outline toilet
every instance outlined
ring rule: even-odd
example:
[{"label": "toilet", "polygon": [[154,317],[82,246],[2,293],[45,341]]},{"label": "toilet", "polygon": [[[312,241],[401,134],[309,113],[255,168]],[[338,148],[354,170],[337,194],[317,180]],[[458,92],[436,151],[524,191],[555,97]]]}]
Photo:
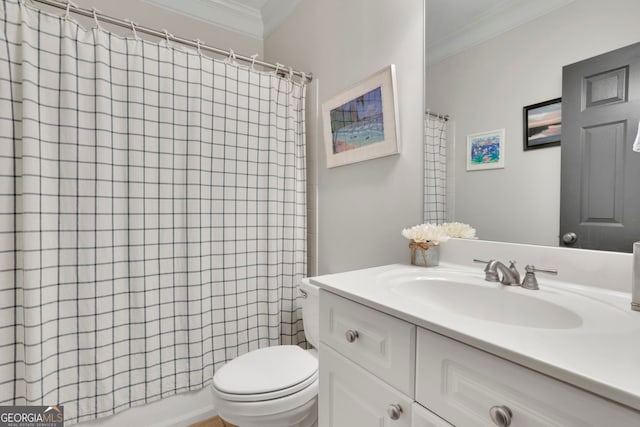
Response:
[{"label": "toilet", "polygon": [[215,406],[219,416],[227,422],[240,427],[317,427],[318,366],[317,350],[319,342],[319,304],[318,287],[311,285],[306,277],[300,285],[303,318],[306,340],[317,349],[306,350],[294,345],[282,345],[258,349],[239,356],[226,364],[215,373],[213,380],[213,393]]}]

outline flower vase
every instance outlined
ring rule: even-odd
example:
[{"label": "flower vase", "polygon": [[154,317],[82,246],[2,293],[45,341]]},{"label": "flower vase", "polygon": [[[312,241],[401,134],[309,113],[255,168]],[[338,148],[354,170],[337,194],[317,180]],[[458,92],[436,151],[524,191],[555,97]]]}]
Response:
[{"label": "flower vase", "polygon": [[411,242],[409,245],[411,254],[410,255],[412,265],[431,267],[439,265],[439,247],[440,246],[425,242]]}]

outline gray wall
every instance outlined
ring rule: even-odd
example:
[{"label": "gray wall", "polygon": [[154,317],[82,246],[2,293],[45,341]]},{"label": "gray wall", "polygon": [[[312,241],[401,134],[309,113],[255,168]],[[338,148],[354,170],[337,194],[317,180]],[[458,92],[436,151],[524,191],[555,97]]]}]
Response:
[{"label": "gray wall", "polygon": [[[308,114],[308,155],[310,164],[309,223],[310,234],[309,247],[310,274],[321,274],[408,260],[409,252],[406,240],[399,234],[402,228],[422,222],[422,153],[424,50],[423,0],[406,0],[398,2],[385,0],[302,0],[292,15],[265,40],[265,56],[272,61],[278,60],[314,74],[317,86],[317,104],[310,102]],[[396,64],[400,118],[401,154],[331,169],[326,168],[320,118],[316,106],[391,63]]]},{"label": "gray wall", "polygon": [[[473,225],[482,239],[549,245],[557,245],[559,229],[560,176],[560,146],[523,152],[522,107],[561,96],[562,66],[640,41],[639,23],[640,4],[639,0],[578,0],[564,7],[427,68],[426,73],[426,105],[434,111],[451,114],[454,139],[453,155],[449,164],[454,187],[450,193],[455,209],[455,219]],[[467,172],[465,154],[467,134],[506,127],[506,169]],[[501,202],[504,195],[510,203]]]}]

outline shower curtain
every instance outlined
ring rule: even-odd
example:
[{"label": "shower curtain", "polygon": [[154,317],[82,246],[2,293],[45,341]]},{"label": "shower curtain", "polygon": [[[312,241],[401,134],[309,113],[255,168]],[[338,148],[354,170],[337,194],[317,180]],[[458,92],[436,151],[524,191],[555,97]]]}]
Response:
[{"label": "shower curtain", "polygon": [[294,288],[306,271],[304,84],[166,44],[121,37],[97,28],[86,30],[72,20],[43,12],[12,0],[2,0],[0,12],[0,238],[0,405],[64,405],[67,425],[105,415],[209,384],[215,369],[241,353],[269,345],[305,342]]},{"label": "shower curtain", "polygon": [[447,221],[446,191],[447,187],[446,177],[447,129],[447,120],[443,117],[426,113],[424,123],[424,223],[431,223],[440,224]]}]

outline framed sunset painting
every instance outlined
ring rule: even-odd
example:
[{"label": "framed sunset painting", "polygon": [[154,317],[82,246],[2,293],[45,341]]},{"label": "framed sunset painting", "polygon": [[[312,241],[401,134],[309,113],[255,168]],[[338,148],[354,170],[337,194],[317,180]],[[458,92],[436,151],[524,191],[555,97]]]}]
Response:
[{"label": "framed sunset painting", "polygon": [[523,149],[526,151],[534,149],[556,146],[561,145],[561,124],[562,120],[561,101],[561,97],[547,101],[523,107],[524,141]]},{"label": "framed sunset painting", "polygon": [[467,138],[467,161],[466,170],[470,171],[492,169],[504,168],[505,152],[505,128],[492,131],[468,135]]},{"label": "framed sunset painting", "polygon": [[395,66],[391,65],[355,85],[324,103],[322,107],[327,169],[339,166],[399,153],[398,111],[396,97]]}]

